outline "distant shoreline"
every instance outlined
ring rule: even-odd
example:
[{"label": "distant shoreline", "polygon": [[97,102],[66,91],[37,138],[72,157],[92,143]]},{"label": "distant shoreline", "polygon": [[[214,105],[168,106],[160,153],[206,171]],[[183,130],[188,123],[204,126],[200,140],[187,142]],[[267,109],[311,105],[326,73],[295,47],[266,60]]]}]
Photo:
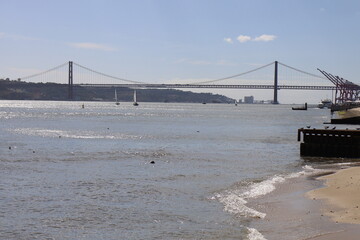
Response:
[{"label": "distant shoreline", "polygon": [[[69,100],[68,88],[68,84],[48,83],[34,83],[15,80],[8,80],[0,79],[0,100],[38,100],[61,101],[89,101],[108,102],[115,101],[115,88],[117,91],[117,97],[120,102],[133,102],[133,89],[125,87],[83,87],[75,85],[73,88],[73,98]],[[171,102],[194,103],[234,103],[234,99],[219,94],[205,93],[196,93],[189,91],[183,91],[175,89],[137,89],[137,98],[139,102]]]}]

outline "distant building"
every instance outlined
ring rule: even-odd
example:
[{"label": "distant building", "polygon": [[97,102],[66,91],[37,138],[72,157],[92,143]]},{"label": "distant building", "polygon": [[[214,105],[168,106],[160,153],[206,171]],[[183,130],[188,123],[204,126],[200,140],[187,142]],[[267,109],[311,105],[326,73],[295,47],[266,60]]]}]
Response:
[{"label": "distant building", "polygon": [[244,99],[244,103],[246,103],[250,104],[254,103],[254,97],[252,96],[245,96]]}]

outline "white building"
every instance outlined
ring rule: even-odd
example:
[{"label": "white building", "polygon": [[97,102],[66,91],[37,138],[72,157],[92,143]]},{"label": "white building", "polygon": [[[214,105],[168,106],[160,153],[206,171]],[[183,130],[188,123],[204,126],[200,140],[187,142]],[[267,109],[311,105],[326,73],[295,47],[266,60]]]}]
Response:
[{"label": "white building", "polygon": [[245,96],[244,99],[244,103],[246,103],[250,104],[254,103],[254,97],[252,96]]}]

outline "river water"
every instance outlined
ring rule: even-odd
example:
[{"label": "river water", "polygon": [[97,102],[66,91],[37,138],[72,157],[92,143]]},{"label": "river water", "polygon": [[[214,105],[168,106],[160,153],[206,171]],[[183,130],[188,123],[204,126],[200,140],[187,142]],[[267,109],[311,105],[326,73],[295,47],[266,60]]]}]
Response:
[{"label": "river water", "polygon": [[323,122],[329,121],[330,115],[327,110],[313,109],[306,111],[292,111],[291,106],[285,105],[179,104],[165,103],[141,103],[137,108],[126,102],[117,106],[113,103],[85,102],[82,109],[81,102],[14,101],[0,101],[0,239],[199,239],[267,239],[266,235],[252,226],[252,222],[266,219],[266,212],[250,207],[252,201],[265,195],[274,190],[278,184],[312,171],[313,167],[304,161],[299,155],[299,143],[297,139],[297,129],[309,125],[323,128]]}]

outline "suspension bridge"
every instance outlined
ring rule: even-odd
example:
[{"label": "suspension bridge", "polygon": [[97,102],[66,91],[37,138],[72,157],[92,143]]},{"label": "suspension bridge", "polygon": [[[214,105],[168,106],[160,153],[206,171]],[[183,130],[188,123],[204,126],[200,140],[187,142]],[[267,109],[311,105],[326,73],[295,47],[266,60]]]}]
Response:
[{"label": "suspension bridge", "polygon": [[287,90],[335,90],[337,86],[329,84],[330,82],[326,77],[307,72],[287,65],[277,61],[237,74],[211,80],[187,83],[149,83],[140,81],[136,81],[118,77],[108,74],[86,67],[74,62],[70,61],[50,69],[39,73],[19,78],[21,80],[31,82],[54,83],[67,84],[68,93],[68,100],[74,100],[74,86],[86,87],[99,87],[103,88],[126,87],[131,88],[166,89],[170,88],[175,89],[191,88],[224,89],[267,89],[273,91],[273,103],[278,104],[278,90],[284,89]]}]

